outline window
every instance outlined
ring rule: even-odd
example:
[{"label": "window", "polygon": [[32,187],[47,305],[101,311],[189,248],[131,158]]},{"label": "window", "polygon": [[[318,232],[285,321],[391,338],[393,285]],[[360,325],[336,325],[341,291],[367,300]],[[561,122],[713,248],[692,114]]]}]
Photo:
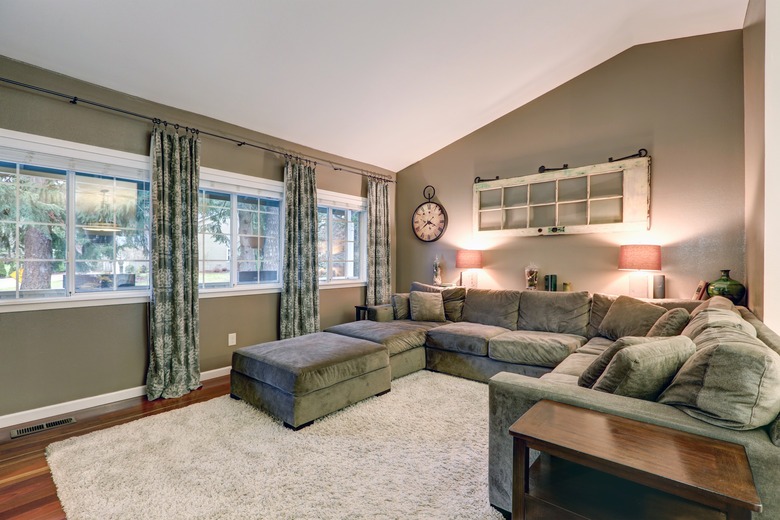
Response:
[{"label": "window", "polygon": [[364,255],[365,247],[363,237],[364,219],[365,211],[343,208],[320,206],[318,210],[318,268],[320,282],[331,282],[364,279],[365,265]]},{"label": "window", "polygon": [[280,210],[281,202],[280,197],[274,198],[204,190],[199,191],[199,273],[201,288],[225,288],[258,284],[279,284],[281,269],[280,236],[281,229]]},{"label": "window", "polygon": [[511,235],[529,235],[618,231],[647,229],[649,224],[649,183],[650,157],[635,159],[521,177],[482,182],[474,185],[474,231]]},{"label": "window", "polygon": [[[105,164],[71,160],[79,170],[54,168],[38,164],[62,162],[63,157],[48,157],[44,154],[31,154],[30,160],[23,162],[0,161],[0,300],[20,300],[34,298],[69,297],[79,293],[115,291],[148,291],[150,263],[149,240],[149,184],[147,180],[129,179],[111,175],[101,175],[79,171],[82,167],[98,171],[110,170]],[[0,157],[14,156],[10,151],[0,149]]]}]

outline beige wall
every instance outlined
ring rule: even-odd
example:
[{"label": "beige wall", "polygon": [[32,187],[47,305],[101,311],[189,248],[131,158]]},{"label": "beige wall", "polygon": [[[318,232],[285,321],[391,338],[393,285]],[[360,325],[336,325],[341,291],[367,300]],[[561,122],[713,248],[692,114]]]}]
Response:
[{"label": "beige wall", "polygon": [[[667,297],[690,297],[700,279],[714,280],[722,267],[731,269],[733,278],[745,281],[744,149],[743,126],[742,34],[741,30],[634,47],[400,172],[396,211],[400,225],[397,235],[398,258],[396,281],[399,291],[415,280],[431,281],[431,263],[437,254],[443,255],[445,281],[456,281],[455,251],[464,248],[484,248],[484,268],[479,277],[480,288],[523,288],[523,267],[532,261],[540,266],[540,274],[557,273],[559,282],[573,282],[574,289],[628,294],[628,276],[617,270],[618,245],[628,243],[654,243],[663,245],[663,272],[667,278]],[[636,152],[640,148],[647,148],[652,156],[651,229],[645,232],[514,238],[483,240],[472,233],[472,185],[474,178],[512,177],[536,173],[539,166],[589,165]],[[449,226],[441,240],[426,245],[413,237],[408,221],[415,207],[423,201],[422,189],[431,183],[449,215]]]},{"label": "beige wall", "polygon": [[764,312],[764,244],[765,224],[764,220],[765,208],[765,161],[764,118],[765,100],[764,81],[766,6],[764,0],[751,0],[748,5],[743,32],[744,79],[745,129],[745,203],[746,233],[746,274],[747,284],[750,288],[748,295],[748,305],[762,320]]},{"label": "beige wall", "polygon": [[[0,313],[0,415],[144,385],[146,369],[146,305],[119,305],[113,306],[5,313]],[[85,105],[75,106],[61,99],[0,83],[0,127],[13,130],[146,155],[148,151],[151,123]],[[339,162],[346,165],[392,175],[389,171],[314,150],[195,114],[156,104],[5,58],[0,56],[0,76],[58,91],[146,115],[177,122],[206,131],[253,142],[269,144]],[[227,333],[236,332],[239,347],[276,339],[278,334],[279,293],[258,295],[201,299],[201,367],[203,371],[229,366],[233,347],[227,347]],[[202,166],[276,180],[282,180],[282,161],[277,155],[203,136],[202,141]],[[354,319],[354,306],[364,302],[365,288],[321,290],[321,326],[325,327]],[[365,197],[365,180],[357,175],[335,172],[321,164],[317,169],[319,188]],[[392,207],[395,189],[391,188]]]}]

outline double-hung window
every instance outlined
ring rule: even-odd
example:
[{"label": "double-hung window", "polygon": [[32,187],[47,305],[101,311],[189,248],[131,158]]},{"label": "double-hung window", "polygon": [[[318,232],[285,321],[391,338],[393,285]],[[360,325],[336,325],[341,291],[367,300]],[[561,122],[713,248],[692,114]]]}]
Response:
[{"label": "double-hung window", "polygon": [[0,129],[0,302],[27,301],[34,299],[69,298],[84,299],[90,293],[108,293],[147,296],[149,289],[150,254],[150,216],[148,158]]},{"label": "double-hung window", "polygon": [[199,283],[205,294],[209,294],[209,290],[231,289],[235,290],[278,289],[281,282],[282,244],[280,238],[282,230],[281,214],[283,189],[282,183],[236,174],[201,168],[201,189],[199,193]]},{"label": "double-hung window", "polygon": [[360,198],[322,190],[318,192],[318,267],[320,284],[346,284],[365,281],[367,269],[366,264],[366,222],[367,218],[365,200]]}]

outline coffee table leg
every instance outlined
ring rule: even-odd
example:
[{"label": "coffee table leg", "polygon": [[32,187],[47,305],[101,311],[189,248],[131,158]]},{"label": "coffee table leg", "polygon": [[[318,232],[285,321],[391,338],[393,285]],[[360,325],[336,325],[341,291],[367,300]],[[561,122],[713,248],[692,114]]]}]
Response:
[{"label": "coffee table leg", "polygon": [[512,503],[512,520],[521,520],[525,519],[525,500],[526,494],[529,490],[528,473],[528,466],[529,452],[526,441],[515,436],[513,447],[513,481],[512,490],[513,494]]},{"label": "coffee table leg", "polygon": [[728,507],[726,512],[728,520],[749,520],[752,518],[752,514],[749,510],[732,506]]}]

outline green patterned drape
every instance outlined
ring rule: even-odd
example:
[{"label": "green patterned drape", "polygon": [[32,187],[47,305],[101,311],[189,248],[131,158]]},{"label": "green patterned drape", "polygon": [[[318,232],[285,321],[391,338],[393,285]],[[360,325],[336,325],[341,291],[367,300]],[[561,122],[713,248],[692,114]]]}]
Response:
[{"label": "green patterned drape", "polygon": [[198,137],[169,132],[156,125],[151,137],[151,164],[152,170],[151,189],[153,221],[152,226],[152,298],[149,329],[150,338],[149,361],[146,384],[148,399],[179,397],[200,386],[198,323],[199,318],[198,297],[198,210],[197,206],[200,160],[200,142]]},{"label": "green patterned drape", "polygon": [[368,284],[366,294],[366,305],[373,305],[389,303],[391,296],[391,271],[389,209],[388,194],[389,188],[387,182],[368,179]]},{"label": "green patterned drape", "polygon": [[309,163],[292,162],[288,160],[285,169],[285,256],[280,311],[280,338],[284,339],[319,331],[320,324],[319,313],[319,299],[317,233],[317,206],[316,173],[315,168]]}]

